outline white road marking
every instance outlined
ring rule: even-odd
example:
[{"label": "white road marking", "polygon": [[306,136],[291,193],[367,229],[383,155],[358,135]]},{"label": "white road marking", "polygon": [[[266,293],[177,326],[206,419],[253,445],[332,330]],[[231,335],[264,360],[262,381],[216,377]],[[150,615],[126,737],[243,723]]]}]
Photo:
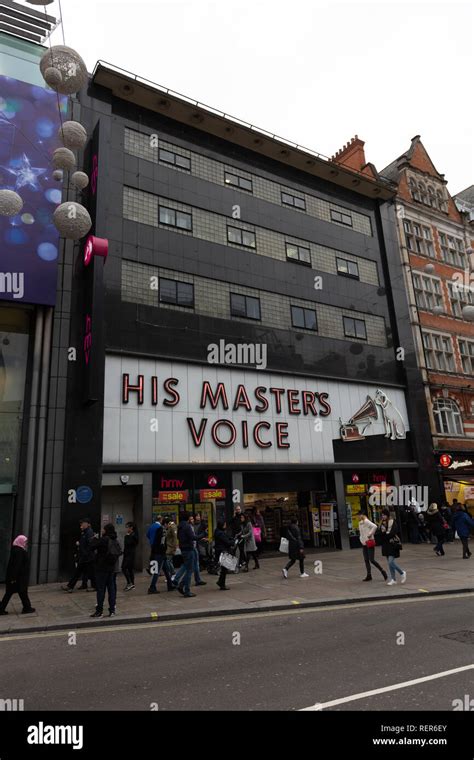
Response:
[{"label": "white road marking", "polygon": [[445,671],[393,685],[356,694],[322,703],[317,703],[309,707],[300,709],[300,711],[318,711],[338,705],[393,691],[416,685],[422,683],[434,680],[470,670],[474,669],[474,664],[469,665]]}]

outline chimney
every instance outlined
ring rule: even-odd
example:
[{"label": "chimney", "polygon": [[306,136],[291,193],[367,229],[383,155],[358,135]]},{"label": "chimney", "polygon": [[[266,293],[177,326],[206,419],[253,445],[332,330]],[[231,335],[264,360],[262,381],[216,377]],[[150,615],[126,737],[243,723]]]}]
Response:
[{"label": "chimney", "polygon": [[364,147],[365,143],[355,135],[351,140],[332,156],[332,161],[347,167],[348,168],[357,171],[362,172],[367,163],[365,157]]}]

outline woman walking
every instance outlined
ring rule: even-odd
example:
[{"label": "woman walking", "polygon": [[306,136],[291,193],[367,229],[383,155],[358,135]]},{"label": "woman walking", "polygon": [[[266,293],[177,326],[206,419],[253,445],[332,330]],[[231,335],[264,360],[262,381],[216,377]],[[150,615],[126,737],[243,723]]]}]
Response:
[{"label": "woman walking", "polygon": [[242,527],[241,536],[244,540],[243,549],[244,547],[245,565],[243,571],[248,573],[249,569],[249,560],[251,556],[254,561],[254,569],[259,569],[259,563],[257,555],[257,547],[253,530],[253,526],[252,522],[247,514],[242,514],[241,519]]},{"label": "woman walking", "polygon": [[[221,520],[217,522],[217,526],[214,533],[214,550],[216,562],[219,563],[219,558],[222,552],[227,552],[234,547],[235,541],[228,536],[226,532],[226,522]],[[225,584],[227,569],[222,565],[220,567],[220,573],[217,584],[221,590],[230,590]]]},{"label": "woman walking", "polygon": [[27,614],[34,613],[35,609],[31,605],[28,595],[28,587],[29,565],[27,550],[28,538],[23,535],[19,535],[13,542],[10,556],[6,572],[6,592],[0,604],[0,615],[8,615],[6,608],[12,596],[17,592],[23,605],[22,614]]},{"label": "woman walking", "polygon": [[463,508],[461,504],[457,504],[453,522],[454,528],[458,535],[461,541],[463,549],[463,559],[469,559],[471,556],[471,552],[469,548],[469,539],[470,531],[474,526],[474,521],[470,516]]},{"label": "woman walking", "polygon": [[407,573],[399,567],[395,560],[399,558],[400,554],[401,542],[399,536],[398,526],[396,520],[392,518],[388,509],[382,509],[382,515],[381,522],[379,527],[381,538],[382,555],[387,558],[388,566],[390,575],[390,579],[386,584],[390,586],[396,584],[396,572],[400,573],[402,585],[406,582]]},{"label": "woman walking", "polygon": [[304,561],[305,557],[304,552],[304,544],[298,524],[298,520],[296,518],[292,518],[290,524],[287,528],[287,536],[289,544],[289,561],[282,571],[283,576],[286,580],[288,577],[288,571],[295,563],[298,559],[301,578],[309,577],[304,568]]},{"label": "woman walking", "polygon": [[371,565],[377,568],[382,575],[385,581],[387,580],[387,574],[375,559],[375,541],[374,537],[377,529],[377,525],[369,520],[366,514],[362,510],[358,512],[359,524],[358,523],[359,534],[359,539],[363,549],[363,556],[366,567],[366,577],[362,580],[366,582],[372,581]]},{"label": "woman walking", "polygon": [[437,542],[433,550],[437,556],[444,556],[445,554],[443,546],[446,538],[446,524],[443,517],[439,511],[436,503],[431,503],[428,508],[427,513],[431,534],[436,537]]},{"label": "woman walking", "polygon": [[135,588],[134,579],[135,581],[134,573],[135,557],[136,549],[138,545],[138,535],[135,524],[129,521],[126,525],[126,533],[124,537],[124,550],[122,564],[122,571],[126,579],[126,586],[124,591],[128,591]]}]

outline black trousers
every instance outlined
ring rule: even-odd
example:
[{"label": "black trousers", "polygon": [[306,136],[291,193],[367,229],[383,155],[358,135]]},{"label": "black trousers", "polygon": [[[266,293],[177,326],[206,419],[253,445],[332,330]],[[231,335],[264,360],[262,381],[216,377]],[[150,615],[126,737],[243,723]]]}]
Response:
[{"label": "black trousers", "polygon": [[259,568],[258,555],[258,551],[247,551],[246,554],[246,566],[248,567],[249,562],[251,557],[252,558],[254,559],[255,567],[257,570]]},{"label": "black trousers", "polygon": [[363,549],[363,554],[367,572],[367,576],[371,578],[371,564],[378,569],[385,578],[386,574],[385,571],[375,559],[375,547],[366,547],[364,544]]},{"label": "black trousers", "polygon": [[95,588],[95,574],[94,561],[90,562],[79,562],[73,575],[68,584],[67,584],[69,588],[73,589],[80,578],[83,585],[87,585],[87,579],[90,578],[91,583],[91,587]]},{"label": "black trousers", "polygon": [[134,560],[128,562],[124,560],[122,564],[122,571],[126,579],[128,585],[134,585],[135,576],[134,575]]},{"label": "black trousers", "polygon": [[[298,560],[300,569],[300,574],[304,574],[304,557],[300,556]],[[296,559],[292,558],[294,559],[290,559],[285,568],[287,571],[296,563]]]},{"label": "black trousers", "polygon": [[227,569],[221,565],[221,568],[218,580],[217,582],[219,586],[225,586],[225,582],[227,573]]},{"label": "black trousers", "polygon": [[23,606],[23,610],[29,610],[32,606],[27,592],[27,588],[18,588],[15,584],[7,584],[7,588],[4,596],[0,604],[0,610],[5,611],[8,604],[12,596],[17,593],[19,596]]},{"label": "black trousers", "polygon": [[461,543],[462,541],[463,551],[463,557],[469,557],[471,553],[469,549],[469,538],[467,537],[460,537]]}]

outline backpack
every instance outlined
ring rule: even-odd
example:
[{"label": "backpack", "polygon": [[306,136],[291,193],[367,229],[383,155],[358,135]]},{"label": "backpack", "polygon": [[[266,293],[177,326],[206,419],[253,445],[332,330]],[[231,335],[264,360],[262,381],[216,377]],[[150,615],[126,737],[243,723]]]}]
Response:
[{"label": "backpack", "polygon": [[122,554],[122,550],[119,543],[117,539],[115,539],[108,537],[108,546],[107,551],[105,555],[105,561],[108,566],[112,569],[114,569],[117,561]]}]

